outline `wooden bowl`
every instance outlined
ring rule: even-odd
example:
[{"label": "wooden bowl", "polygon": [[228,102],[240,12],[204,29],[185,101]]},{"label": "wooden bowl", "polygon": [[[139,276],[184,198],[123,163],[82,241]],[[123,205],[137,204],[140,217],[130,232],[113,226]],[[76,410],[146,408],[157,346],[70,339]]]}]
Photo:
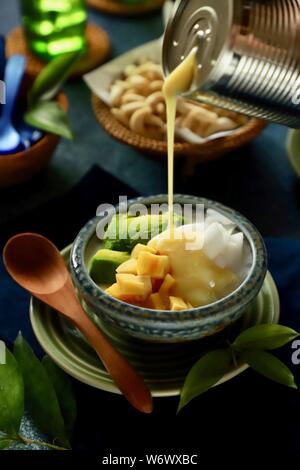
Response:
[{"label": "wooden bowl", "polygon": [[[101,28],[95,24],[89,22],[86,27],[87,50],[86,51],[75,65],[70,77],[71,78],[75,78],[80,77],[84,74],[94,69],[100,65],[106,60],[110,53],[111,47],[109,35]],[[47,63],[33,53],[29,48],[23,27],[19,26],[11,31],[7,37],[6,42],[6,55],[8,58],[15,54],[19,54],[24,55],[27,59],[26,73],[30,76],[35,77],[41,72]]]},{"label": "wooden bowl", "polygon": [[[244,125],[239,128],[231,135],[201,144],[192,144],[184,142],[176,142],[174,147],[175,157],[187,157],[187,166],[192,168],[196,163],[214,160],[246,144],[258,136],[267,125],[266,121],[254,118],[249,118]],[[98,96],[92,93],[92,104],[94,112],[98,121],[105,130],[112,136],[118,140],[136,149],[146,153],[152,156],[166,158],[167,152],[167,142],[144,137],[135,133],[119,122],[111,112],[109,106],[104,103]],[[219,114],[230,115],[227,111],[223,110]]]},{"label": "wooden bowl", "polygon": [[[53,134],[47,133],[39,141],[29,148],[23,151],[17,153],[6,155],[0,155],[0,188],[6,188],[14,186],[27,181],[46,167],[54,152],[60,140],[59,136]],[[66,96],[64,93],[60,93],[57,97],[57,101],[66,112],[68,108],[68,101]],[[23,89],[27,89],[28,80]]]},{"label": "wooden bowl", "polygon": [[149,0],[143,4],[139,5],[128,5],[120,3],[114,0],[87,0],[87,4],[91,7],[104,12],[107,13],[122,16],[130,16],[141,15],[153,12],[158,10],[162,7],[166,0]]}]

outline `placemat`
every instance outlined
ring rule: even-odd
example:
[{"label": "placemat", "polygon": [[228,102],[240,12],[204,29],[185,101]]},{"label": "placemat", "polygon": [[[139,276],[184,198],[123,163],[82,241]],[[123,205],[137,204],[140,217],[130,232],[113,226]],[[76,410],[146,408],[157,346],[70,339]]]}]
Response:
[{"label": "placemat", "polygon": [[[178,398],[155,399],[155,409],[152,415],[142,415],[130,407],[122,397],[103,392],[74,381],[78,404],[78,418],[73,441],[74,451],[87,451],[101,462],[100,455],[138,455],[167,453],[167,449],[177,454],[191,452],[198,454],[198,462],[209,460],[211,465],[223,455],[231,459],[242,453],[246,456],[262,455],[267,457],[270,452],[298,456],[300,444],[300,433],[298,422],[300,407],[300,393],[273,383],[249,370],[233,380],[206,393],[176,416]],[[0,240],[2,247],[9,236],[20,231],[37,231],[49,237],[61,248],[72,241],[83,224],[95,214],[97,206],[103,202],[117,202],[119,194],[126,194],[130,197],[137,195],[134,191],[95,166],[75,188],[65,195],[15,220],[10,226],[0,227]],[[277,283],[282,303],[281,323],[292,327],[300,331],[300,241],[266,239],[269,256],[269,268]],[[28,314],[28,295],[11,281],[0,262],[0,336],[10,344],[21,329],[38,354],[42,353],[31,331]],[[280,351],[280,356],[292,370],[300,385],[300,366],[292,365],[291,358],[293,351],[290,344]]]}]

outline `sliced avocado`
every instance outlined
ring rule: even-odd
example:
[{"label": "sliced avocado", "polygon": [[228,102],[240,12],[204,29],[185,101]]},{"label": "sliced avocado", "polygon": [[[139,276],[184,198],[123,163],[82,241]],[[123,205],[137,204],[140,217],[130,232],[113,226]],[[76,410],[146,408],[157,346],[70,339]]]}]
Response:
[{"label": "sliced avocado", "polygon": [[125,214],[116,214],[111,220],[105,232],[104,245],[106,249],[115,250],[123,252],[130,252],[130,245],[128,242],[128,227],[129,223],[132,218]]},{"label": "sliced avocado", "polygon": [[115,251],[108,249],[101,249],[94,255],[91,261],[90,270],[90,274],[93,280],[98,284],[111,284],[115,282],[116,278],[115,279],[116,270],[118,266],[129,259],[130,255],[126,252]]},{"label": "sliced avocado", "polygon": [[[105,248],[113,250],[124,251],[131,253],[135,245],[139,243],[147,244],[150,239],[167,229],[168,223],[168,213],[162,214],[143,215],[136,217],[131,217],[125,214],[119,214],[113,217],[105,233]],[[184,218],[174,213],[174,223],[176,227],[184,224]]]}]

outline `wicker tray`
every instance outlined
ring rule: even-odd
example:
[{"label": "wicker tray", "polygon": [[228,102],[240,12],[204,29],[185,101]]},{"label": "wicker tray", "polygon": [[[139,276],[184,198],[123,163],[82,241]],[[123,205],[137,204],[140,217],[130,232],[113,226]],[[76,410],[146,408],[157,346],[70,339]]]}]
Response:
[{"label": "wicker tray", "polygon": [[[75,66],[71,76],[76,77],[80,76],[92,70],[103,63],[107,58],[111,49],[109,36],[103,29],[92,23],[88,23],[86,28],[87,52],[83,55]],[[29,49],[24,31],[22,27],[17,27],[11,31],[7,37],[6,46],[6,56],[9,57],[15,54],[21,54],[26,56],[27,60],[27,64],[26,73],[30,76],[34,77],[38,75],[45,66],[46,64]]]},{"label": "wicker tray", "polygon": [[151,0],[144,4],[140,5],[129,5],[123,4],[113,0],[87,0],[88,5],[103,12],[122,16],[141,15],[155,11],[160,9],[166,0]]},{"label": "wicker tray", "polygon": [[[223,155],[246,144],[258,136],[266,126],[268,122],[254,118],[250,119],[232,135],[224,137],[202,144],[194,144],[178,142],[175,143],[175,157],[187,157],[191,166],[198,162],[204,162],[217,159]],[[112,136],[120,141],[152,156],[161,157],[165,157],[167,153],[167,144],[166,142],[144,137],[133,132],[119,122],[110,111],[110,108],[96,95],[92,93],[92,104],[94,112],[98,121],[105,130]]]}]

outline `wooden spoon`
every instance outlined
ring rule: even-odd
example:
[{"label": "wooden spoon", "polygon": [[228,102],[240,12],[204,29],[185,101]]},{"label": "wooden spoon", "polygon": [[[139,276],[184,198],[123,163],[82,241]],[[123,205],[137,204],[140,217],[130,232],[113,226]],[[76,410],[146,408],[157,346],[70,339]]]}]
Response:
[{"label": "wooden spoon", "polygon": [[47,239],[41,235],[30,233],[24,233],[12,237],[7,243],[4,249],[3,256],[6,269],[15,281],[33,295],[55,309],[69,320],[75,324],[92,345],[109,373],[128,401],[136,408],[145,413],[151,413],[153,409],[153,404],[150,392],[139,375],[128,362],[115,348],[101,331],[97,328],[84,311],[78,299],[68,271],[63,258],[57,248]]}]

